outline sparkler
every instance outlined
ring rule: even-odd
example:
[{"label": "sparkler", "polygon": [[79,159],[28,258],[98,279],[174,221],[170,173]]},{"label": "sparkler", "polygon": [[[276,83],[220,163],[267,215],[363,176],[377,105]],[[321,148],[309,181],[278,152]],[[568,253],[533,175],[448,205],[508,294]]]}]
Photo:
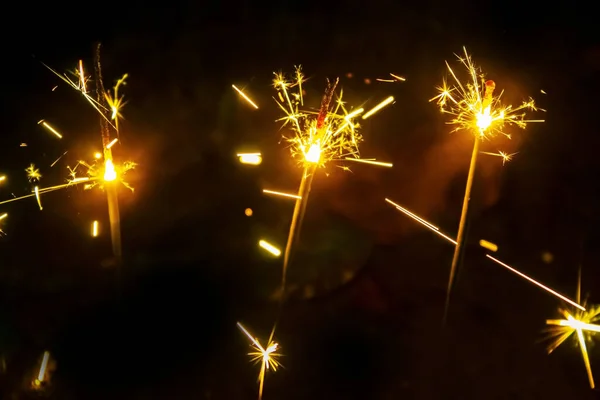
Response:
[{"label": "sparkler", "polygon": [[267,343],[266,347],[263,347],[258,340],[246,330],[242,324],[238,322],[237,325],[244,335],[251,341],[252,345],[253,351],[247,354],[251,357],[251,362],[260,362],[261,364],[260,371],[258,376],[259,388],[258,399],[261,400],[263,394],[264,382],[267,371],[272,370],[274,373],[281,365],[277,359],[281,354],[277,353],[279,345],[271,339],[273,334]]},{"label": "sparkler", "polygon": [[[285,138],[290,144],[292,158],[298,159],[303,168],[302,176],[297,194],[284,255],[281,289],[283,299],[285,292],[287,271],[290,261],[293,244],[299,233],[306,208],[314,175],[318,167],[324,167],[328,162],[359,158],[358,146],[362,138],[359,132],[359,124],[354,120],[362,114],[364,120],[394,102],[394,97],[389,97],[365,113],[363,107],[349,111],[342,100],[343,92],[335,94],[339,79],[332,82],[328,81],[318,112],[302,110],[299,108],[304,105],[304,94],[301,86],[305,81],[301,68],[297,67],[293,79],[287,80],[282,73],[276,73],[273,83],[277,93],[276,103],[285,115],[280,120],[284,127],[289,125],[293,135]],[[360,160],[365,163],[389,167],[392,164]]]},{"label": "sparkler", "polygon": [[[579,301],[574,301],[545,285],[490,255],[486,253],[486,258],[487,258],[506,269],[540,288],[548,293],[573,306],[582,311],[586,311],[585,307],[579,304]],[[403,207],[392,201],[386,198],[385,201],[394,206],[395,208],[430,230],[456,246],[458,245],[456,240],[441,232],[439,228]],[[492,248],[491,251],[496,251],[498,246],[485,240],[481,240],[479,243],[481,247],[488,249]]]},{"label": "sparkler", "polygon": [[517,107],[503,106],[500,101],[502,93],[494,97],[495,82],[491,80],[485,80],[480,68],[476,66],[464,47],[464,56],[457,55],[459,61],[467,70],[468,80],[464,85],[447,62],[445,62],[454,84],[448,85],[445,80],[438,89],[440,93],[429,101],[436,100],[442,112],[451,115],[451,119],[448,123],[455,126],[452,132],[464,130],[473,133],[474,142],[465,191],[455,250],[452,262],[448,285],[444,316],[444,322],[446,319],[451,291],[453,287],[465,237],[465,229],[471,190],[481,141],[501,133],[510,139],[510,135],[503,132],[504,125],[515,125],[523,130],[529,122],[544,122],[540,120],[526,120],[525,115],[526,110],[537,110],[534,102],[531,98]]},{"label": "sparkler", "polygon": [[[595,307],[588,310],[580,310],[580,309],[568,311],[563,309],[559,309],[559,313],[563,315],[564,319],[547,320],[546,324],[550,326],[547,330],[549,333],[549,338],[553,340],[548,349],[548,354],[550,354],[574,333],[576,333],[578,342],[581,352],[589,383],[591,388],[595,389],[595,384],[586,344],[586,339],[591,340],[591,336],[595,333],[600,332],[600,325],[593,323],[600,321],[600,307]],[[578,282],[577,295],[577,301],[580,302],[581,284],[581,270],[580,270]]]}]

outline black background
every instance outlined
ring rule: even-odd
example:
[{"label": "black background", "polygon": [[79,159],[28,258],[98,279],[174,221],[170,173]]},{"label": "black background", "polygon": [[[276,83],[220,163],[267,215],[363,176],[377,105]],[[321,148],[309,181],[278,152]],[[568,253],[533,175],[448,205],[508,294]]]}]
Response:
[{"label": "black background", "polygon": [[[0,171],[9,177],[0,188],[1,200],[31,192],[23,169],[35,162],[43,175],[41,187],[63,182],[67,165],[100,149],[98,118],[84,100],[39,64],[43,62],[61,72],[73,69],[80,58],[90,66],[96,40],[102,42],[105,85],[129,72],[121,144],[114,149],[117,158],[135,160],[139,165],[128,177],[136,192],[120,191],[125,260],[120,290],[115,289],[115,271],[105,265],[111,251],[108,232],[93,241],[88,232],[92,219],[107,225],[105,195],[99,190],[70,189],[43,195],[44,210],[40,213],[34,198],[0,206],[0,212],[9,212],[0,241],[0,349],[8,364],[0,380],[4,396],[37,397],[25,389],[43,350],[49,348],[58,366],[44,397],[67,399],[255,399],[257,368],[248,364],[248,344],[234,324],[240,320],[259,337],[267,336],[277,310],[270,297],[279,279],[281,261],[268,258],[255,245],[262,236],[283,244],[293,204],[262,196],[261,188],[295,191],[301,172],[281,143],[271,83],[272,71],[290,71],[300,63],[311,80],[306,84],[310,101],[317,105],[326,78],[339,76],[349,104],[373,104],[391,94],[397,102],[364,125],[362,155],[395,163],[392,170],[353,165],[351,174],[330,166],[316,177],[298,257],[289,274],[295,297],[286,307],[278,332],[285,369],[267,377],[264,399],[471,399],[594,398],[574,338],[547,357],[542,339],[545,319],[556,317],[560,302],[484,258],[475,243],[482,237],[499,245],[498,257],[573,298],[579,265],[583,266],[582,292],[598,296],[597,204],[598,148],[596,117],[600,53],[593,14],[577,3],[433,2],[405,4],[389,1],[282,2],[277,4],[214,1],[189,4],[14,4],[4,12],[2,77],[3,117],[0,132]],[[532,124],[524,131],[509,127],[514,139],[485,142],[483,151],[519,152],[504,168],[498,158],[481,155],[472,199],[469,249],[452,303],[449,325],[440,327],[452,247],[383,202],[388,196],[452,234],[456,231],[472,141],[468,134],[452,133],[430,99],[445,73],[444,59],[452,62],[464,44],[513,105],[532,94],[546,112],[544,124]],[[235,152],[261,150],[265,160],[259,168],[238,165]],[[231,83],[246,88],[261,107],[254,112],[231,90]],[[36,124],[44,117],[65,135],[60,142]],[[390,72],[406,77],[407,82],[392,84],[374,81]],[[593,367],[600,359],[597,347],[588,346]],[[69,153],[53,169],[48,166],[67,149]],[[248,206],[255,211],[251,218],[243,214]]]}]

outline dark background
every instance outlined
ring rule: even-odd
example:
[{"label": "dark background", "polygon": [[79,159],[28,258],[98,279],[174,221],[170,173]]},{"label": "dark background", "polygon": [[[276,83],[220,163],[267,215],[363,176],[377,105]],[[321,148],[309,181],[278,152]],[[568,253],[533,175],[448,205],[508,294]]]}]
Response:
[{"label": "dark background", "polygon": [[[271,296],[279,281],[281,261],[268,258],[256,246],[261,237],[284,244],[293,204],[262,196],[261,188],[295,191],[301,172],[279,140],[278,112],[272,98],[272,71],[290,71],[300,63],[311,80],[306,85],[311,106],[318,104],[326,77],[340,76],[349,104],[373,104],[391,93],[397,102],[365,124],[362,155],[395,163],[392,170],[353,165],[351,175],[331,166],[316,177],[298,255],[289,273],[293,299],[287,304],[278,332],[285,369],[267,377],[264,399],[481,399],[594,398],[574,338],[547,357],[543,343],[545,319],[557,316],[559,301],[485,259],[476,244],[481,237],[499,244],[498,257],[564,293],[574,297],[579,264],[583,266],[583,291],[597,300],[598,223],[597,98],[600,55],[594,15],[576,2],[553,3],[433,1],[405,4],[389,1],[282,2],[277,4],[213,1],[184,4],[16,4],[5,10],[2,28],[3,116],[0,131],[0,170],[8,179],[0,188],[1,200],[31,192],[24,170],[32,161],[42,170],[41,187],[64,182],[67,166],[101,148],[97,117],[84,100],[39,64],[44,62],[60,72],[73,69],[80,57],[90,69],[95,41],[102,41],[105,84],[108,88],[125,72],[129,73],[121,144],[115,147],[116,159],[134,159],[139,165],[128,177],[136,192],[120,191],[125,261],[118,291],[115,269],[109,267],[110,243],[108,232],[93,241],[88,229],[95,218],[107,229],[105,194],[98,190],[69,189],[44,195],[42,213],[33,198],[0,206],[9,216],[2,227],[8,235],[0,239],[0,351],[7,365],[0,377],[2,398],[111,399],[255,399],[258,368],[247,363],[248,343],[234,325],[240,320],[259,337],[267,336],[277,311]],[[440,329],[452,247],[383,202],[384,196],[395,200],[454,235],[458,221],[472,141],[467,133],[453,134],[430,99],[445,73],[444,59],[451,61],[464,44],[513,105],[531,94],[547,112],[544,124],[531,124],[526,131],[508,128],[514,139],[488,141],[481,150],[519,152],[504,168],[498,158],[481,155],[471,205],[470,246],[452,302],[449,325]],[[39,394],[26,390],[44,349],[50,350],[57,367],[48,388]],[[258,168],[238,165],[236,151],[261,150],[266,160]],[[262,108],[252,111],[231,89],[232,82],[247,89]],[[35,124],[43,117],[65,135],[61,142]],[[378,83],[389,71],[407,78],[405,83]],[[599,366],[600,352],[590,343],[592,365]],[[69,154],[52,169],[49,164],[67,149]],[[255,211],[251,218],[243,214],[248,206]]]}]

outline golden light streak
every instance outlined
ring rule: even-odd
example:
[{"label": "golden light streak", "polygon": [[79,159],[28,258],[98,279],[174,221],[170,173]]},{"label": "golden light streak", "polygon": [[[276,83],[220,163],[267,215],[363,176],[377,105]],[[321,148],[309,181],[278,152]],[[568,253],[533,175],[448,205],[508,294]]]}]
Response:
[{"label": "golden light streak", "polygon": [[117,143],[119,139],[118,138],[114,138],[111,142],[107,144],[106,148],[109,149],[113,147],[115,143],[116,144]]},{"label": "golden light streak", "polygon": [[65,151],[62,155],[55,160],[50,166],[51,168],[63,158],[68,152],[69,151]]},{"label": "golden light streak", "polygon": [[241,90],[234,85],[232,83],[232,88],[249,104],[254,108],[257,109],[259,108],[253,100]]},{"label": "golden light streak", "polygon": [[[8,214],[6,213],[2,214],[0,214],[0,222],[1,222],[8,217]],[[0,230],[0,234],[4,234],[4,233],[1,228]]]},{"label": "golden light streak", "polygon": [[394,167],[392,163],[385,162],[381,162],[374,160],[363,159],[357,158],[345,158],[345,160],[362,163],[378,166],[385,167],[390,167],[388,168]]},{"label": "golden light streak", "polygon": [[247,338],[251,341],[254,351],[247,354],[251,357],[251,362],[260,362],[261,364],[260,371],[258,376],[259,388],[258,399],[261,400],[262,398],[266,373],[271,370],[275,373],[281,365],[277,359],[282,355],[277,352],[279,346],[278,344],[271,339],[270,338],[265,348],[261,345],[257,338],[254,338],[252,334],[244,328],[244,327],[241,323],[237,322],[238,327]]},{"label": "golden light streak", "polygon": [[[558,298],[580,309],[585,311],[585,308],[574,301],[548,287],[508,265],[486,253],[486,257],[526,280]],[[437,234],[456,246],[458,242],[439,231],[439,228],[413,213],[388,199],[384,199],[389,203],[396,207],[397,209]],[[487,241],[482,241],[488,243]]]},{"label": "golden light streak", "polygon": [[269,190],[267,189],[263,189],[263,193],[268,194],[270,194],[282,197],[297,199],[301,199],[301,196],[300,196],[293,194],[275,191]]},{"label": "golden light streak", "polygon": [[35,186],[34,189],[34,193],[40,210],[43,210],[42,203],[41,205],[41,200],[38,186]]},{"label": "golden light streak", "polygon": [[42,125],[48,130],[60,139],[64,138],[63,137],[56,129],[51,126],[46,122],[43,120],[41,120],[37,123]]},{"label": "golden light streak", "polygon": [[457,55],[459,62],[466,68],[468,80],[463,84],[447,61],[446,64],[449,74],[452,78],[452,84],[448,85],[444,79],[442,86],[437,87],[438,95],[429,100],[436,100],[442,113],[449,114],[451,118],[448,124],[455,126],[452,132],[464,130],[473,134],[474,140],[457,236],[457,243],[453,257],[449,276],[444,317],[445,322],[448,310],[451,292],[453,288],[465,237],[465,228],[470,196],[475,172],[479,147],[481,140],[490,138],[498,134],[502,134],[509,138],[511,137],[502,130],[505,125],[514,125],[525,130],[526,125],[531,122],[544,122],[540,120],[529,120],[525,119],[527,110],[538,111],[532,98],[516,107],[502,105],[500,100],[503,92],[494,97],[496,83],[491,80],[485,80],[485,76],[477,65],[476,67],[467,51],[463,46],[464,56]]},{"label": "golden light streak", "polygon": [[389,74],[394,78],[399,81],[406,81],[406,78],[396,75],[392,73]]},{"label": "golden light streak", "polygon": [[259,242],[259,246],[264,249],[271,254],[276,257],[279,257],[281,254],[281,250],[276,247],[268,242],[264,240],[260,240]]},{"label": "golden light streak", "polygon": [[549,293],[562,300],[583,311],[586,309],[572,300],[548,287],[520,272],[512,267],[493,257],[486,253],[486,257],[491,260],[530,282],[544,290]]},{"label": "golden light streak", "polygon": [[[39,189],[39,193],[41,194],[66,188],[83,183],[86,183],[90,181],[90,178],[82,177],[83,178],[78,178],[71,180],[65,184],[44,188]],[[0,205],[1,205],[17,201],[36,196],[35,192],[30,194],[2,201],[0,201]]]},{"label": "golden light streak", "polygon": [[362,119],[365,120],[373,115],[378,112],[385,107],[394,102],[394,96],[390,96],[384,100],[374,107],[372,109],[362,116]]},{"label": "golden light streak", "polygon": [[97,221],[93,221],[92,226],[92,237],[97,237],[99,233],[99,222]]},{"label": "golden light streak", "polygon": [[262,162],[262,158],[261,153],[238,153],[237,156],[242,164],[255,165],[260,165]]},{"label": "golden light streak", "polygon": [[482,240],[479,241],[479,245],[484,248],[493,252],[497,252],[498,248],[498,246],[497,245],[493,243],[482,239]]}]

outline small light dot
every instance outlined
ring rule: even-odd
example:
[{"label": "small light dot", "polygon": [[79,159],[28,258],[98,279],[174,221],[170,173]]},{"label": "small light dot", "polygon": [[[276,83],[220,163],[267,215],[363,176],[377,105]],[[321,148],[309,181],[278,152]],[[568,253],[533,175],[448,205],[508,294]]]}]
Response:
[{"label": "small light dot", "polygon": [[543,262],[547,264],[549,264],[553,262],[554,257],[552,253],[545,251],[547,252],[543,252],[541,256]]},{"label": "small light dot", "polygon": [[245,215],[249,217],[253,215],[253,210],[251,208],[247,208],[246,210],[245,208]]},{"label": "small light dot", "polygon": [[347,78],[353,78],[353,76],[354,76],[352,72],[348,72],[346,75]]},{"label": "small light dot", "polygon": [[369,78],[365,78],[364,81],[364,83],[368,85],[369,84],[371,84],[371,79]]}]

